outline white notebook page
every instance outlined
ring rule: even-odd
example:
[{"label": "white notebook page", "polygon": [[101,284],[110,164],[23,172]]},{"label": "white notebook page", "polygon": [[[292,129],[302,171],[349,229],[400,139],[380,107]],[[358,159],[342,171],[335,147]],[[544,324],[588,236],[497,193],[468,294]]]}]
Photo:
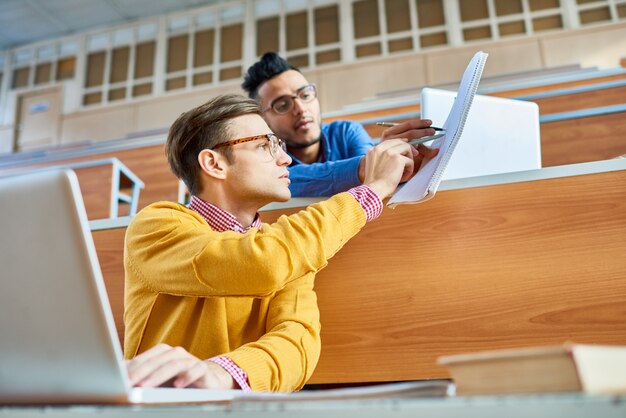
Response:
[{"label": "white notebook page", "polygon": [[393,195],[387,204],[391,206],[403,203],[418,203],[429,199],[433,197],[441,181],[442,175],[455,147],[459,140],[481,77],[487,56],[484,52],[480,51],[475,54],[465,71],[459,87],[456,99],[444,125],[445,135],[432,143],[431,147],[439,149],[439,153],[431,159],[425,159],[418,173]]}]

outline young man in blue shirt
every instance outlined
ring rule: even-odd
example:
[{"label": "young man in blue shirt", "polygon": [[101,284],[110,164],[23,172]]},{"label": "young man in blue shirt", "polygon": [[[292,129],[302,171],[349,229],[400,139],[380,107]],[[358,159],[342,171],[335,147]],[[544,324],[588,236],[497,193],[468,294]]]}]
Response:
[{"label": "young man in blue shirt", "polygon": [[[326,124],[321,124],[321,114],[316,86],[308,82],[301,72],[275,53],[267,53],[247,70],[242,87],[250,97],[258,101],[261,107],[263,117],[274,133],[286,143],[292,162],[289,167],[291,183],[290,188],[292,196],[330,196],[362,184],[365,171],[364,154],[375,145],[360,123],[346,121],[336,121]],[[431,121],[416,119],[386,129],[381,136],[381,141],[396,138],[411,140],[436,133],[430,127]],[[416,162],[425,156],[432,156],[435,151],[421,145],[417,149],[413,148]]]}]

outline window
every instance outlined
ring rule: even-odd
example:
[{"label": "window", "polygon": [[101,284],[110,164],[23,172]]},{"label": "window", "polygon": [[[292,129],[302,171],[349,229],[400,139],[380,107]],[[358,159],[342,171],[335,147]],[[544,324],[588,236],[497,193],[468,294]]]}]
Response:
[{"label": "window", "polygon": [[74,69],[78,43],[74,40],[71,41],[56,41],[37,47],[27,47],[23,49],[14,50],[11,55],[12,68],[11,73],[11,89],[22,89],[35,87],[74,78]]},{"label": "window", "polygon": [[103,52],[90,53],[87,58],[86,81],[85,87],[91,87],[102,86],[104,79],[104,70],[106,54],[103,50]]},{"label": "window", "polygon": [[239,79],[242,75],[242,69],[241,62],[243,55],[243,23],[239,23],[230,25],[221,28],[220,59],[220,81],[232,79]]},{"label": "window", "polygon": [[415,4],[417,12],[417,18],[419,30],[419,44],[421,48],[425,48],[448,45],[448,34],[445,26],[446,22],[442,0],[415,0]]},{"label": "window", "polygon": [[16,89],[29,86],[30,67],[25,67],[21,68],[16,68],[13,72],[13,78],[12,89]]},{"label": "window", "polygon": [[463,0],[458,3],[461,22],[461,35],[464,42],[497,39],[503,37],[524,35],[542,31],[558,29],[563,27],[561,6],[559,0]]},{"label": "window", "polygon": [[35,68],[35,79],[34,81],[35,85],[39,85],[48,83],[51,81],[52,63],[48,62],[46,63],[42,63],[38,64]]},{"label": "window", "polygon": [[57,67],[56,80],[61,81],[70,79],[74,79],[76,60],[76,57],[70,57],[66,58],[62,58],[57,61]]},{"label": "window", "polygon": [[256,54],[261,57],[265,52],[280,51],[279,40],[279,32],[280,28],[279,26],[280,20],[278,16],[261,19],[256,21],[257,33]]},{"label": "window", "polygon": [[[380,34],[381,33],[379,19],[378,3],[377,0],[360,0],[353,3],[354,34],[356,51],[355,54],[357,58],[374,55],[381,55],[382,53]],[[358,42],[366,38],[367,42]]]},{"label": "window", "polygon": [[[83,105],[90,105],[125,101],[137,97],[153,94],[153,85],[156,43],[154,39],[156,35],[157,25],[152,23],[117,30],[112,32],[92,35],[87,40],[87,55],[85,73],[85,87],[83,97]],[[64,65],[68,72],[73,70],[75,61],[65,61]]]},{"label": "window", "polygon": [[611,9],[611,3],[615,3],[615,10],[616,18],[619,18],[619,6],[615,0],[604,1],[594,0],[577,0],[580,24],[585,25],[598,23],[609,22],[613,20]]},{"label": "window", "polygon": [[313,14],[315,29],[315,51],[321,51],[316,53],[315,58],[316,64],[323,64],[341,61],[339,26],[339,13],[337,4],[314,9]]},{"label": "window", "polygon": [[[186,34],[169,37],[167,45],[167,64],[166,69],[168,76],[166,83],[166,90],[172,90],[184,88],[186,87],[186,80],[187,58],[189,47],[189,35]],[[171,74],[174,77],[169,77]]]},{"label": "window", "polygon": [[385,10],[387,33],[392,35],[399,35],[399,37],[391,39],[391,35],[387,41],[387,46],[390,53],[414,49],[414,42],[412,34],[411,13],[410,0],[385,0]]},{"label": "window", "polygon": [[295,13],[288,14],[286,20],[287,31],[286,35],[287,45],[287,51],[291,51],[309,47],[308,46],[309,42],[308,37],[308,28],[307,11],[304,11]]},{"label": "window", "polygon": [[[170,18],[168,22],[168,31],[165,91],[187,89],[196,86],[206,85],[222,81],[242,78],[243,44],[243,27],[244,7],[240,5],[213,6],[196,15],[187,14]],[[266,22],[262,29],[257,28],[257,32],[264,34],[261,38],[257,38],[257,49],[271,45],[275,42],[271,27],[273,22]]]},{"label": "window", "polygon": [[135,60],[133,72],[133,80],[132,97],[138,97],[152,94],[152,78],[154,74],[154,66],[156,45],[155,41],[141,42],[135,46]]},{"label": "window", "polygon": [[303,68],[341,61],[341,40],[339,23],[340,19],[338,0],[298,0],[290,1],[272,0],[259,0],[256,9],[257,16],[256,23],[256,54],[259,58],[264,52],[275,51],[282,55],[293,65],[299,68]]},{"label": "window", "polygon": [[[82,90],[79,95],[84,106],[130,101],[134,99],[210,85],[215,86],[223,82],[239,83],[248,62],[268,51],[276,51],[297,67],[304,69],[335,63],[404,53],[533,34],[574,27],[626,20],[626,0],[255,0],[223,0],[197,9],[171,14],[159,20],[149,19],[100,33],[93,33],[19,48],[0,55],[0,60],[9,60],[8,67],[0,65],[0,77],[10,89],[27,89],[72,80],[78,71],[84,72]],[[244,46],[244,35],[250,32],[253,44]],[[79,60],[77,56],[84,39],[84,56]],[[157,39],[157,33],[164,33],[165,37]],[[77,69],[80,61],[85,67]]]}]

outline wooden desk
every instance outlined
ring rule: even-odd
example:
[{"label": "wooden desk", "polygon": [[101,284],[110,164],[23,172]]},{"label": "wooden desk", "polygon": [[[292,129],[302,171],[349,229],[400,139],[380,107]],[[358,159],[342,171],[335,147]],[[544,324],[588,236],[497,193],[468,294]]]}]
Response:
[{"label": "wooden desk", "polygon": [[251,402],[231,405],[144,406],[108,406],[22,407],[18,408],[0,407],[0,417],[30,418],[34,417],[57,418],[129,417],[134,418],[145,417],[210,418],[290,418],[294,417],[305,418],[400,418],[417,417],[440,418],[585,418],[589,417],[622,418],[626,415],[626,397],[608,397],[588,396],[577,394],[516,396],[461,398],[396,399],[348,401],[289,402],[255,403]]},{"label": "wooden desk", "polygon": [[[626,159],[600,162],[444,182],[436,197],[428,202],[385,210],[380,218],[367,226],[334,257],[316,279],[322,325],[322,355],[310,383],[330,383],[448,378],[448,372],[435,364],[437,356],[479,350],[560,343],[569,340],[584,343],[626,344]],[[94,231],[95,241],[119,330],[122,312],[123,273],[122,268],[123,229]],[[301,208],[272,205],[262,215],[265,223]],[[285,206],[301,205],[312,200],[294,200]]]}]

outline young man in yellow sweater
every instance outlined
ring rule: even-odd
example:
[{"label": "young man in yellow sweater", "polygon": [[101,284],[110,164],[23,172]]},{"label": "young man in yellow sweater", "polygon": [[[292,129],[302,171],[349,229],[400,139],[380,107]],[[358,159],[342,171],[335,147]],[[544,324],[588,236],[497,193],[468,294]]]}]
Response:
[{"label": "young man in yellow sweater", "polygon": [[178,387],[233,388],[260,391],[292,391],[302,388],[313,372],[320,354],[319,313],[313,288],[315,275],[342,246],[382,210],[381,200],[390,195],[401,181],[407,181],[420,157],[415,149],[401,140],[390,140],[367,152],[365,183],[290,216],[284,216],[272,224],[261,224],[258,209],[272,201],[285,201],[290,199],[288,166],[291,162],[280,139],[273,135],[261,116],[257,102],[242,96],[225,94],[181,115],[171,127],[166,144],[166,153],[173,172],[185,182],[192,195],[190,206],[166,202],[155,203],[142,210],[129,225],[125,242],[125,349],[131,381],[138,386],[172,385]]}]

